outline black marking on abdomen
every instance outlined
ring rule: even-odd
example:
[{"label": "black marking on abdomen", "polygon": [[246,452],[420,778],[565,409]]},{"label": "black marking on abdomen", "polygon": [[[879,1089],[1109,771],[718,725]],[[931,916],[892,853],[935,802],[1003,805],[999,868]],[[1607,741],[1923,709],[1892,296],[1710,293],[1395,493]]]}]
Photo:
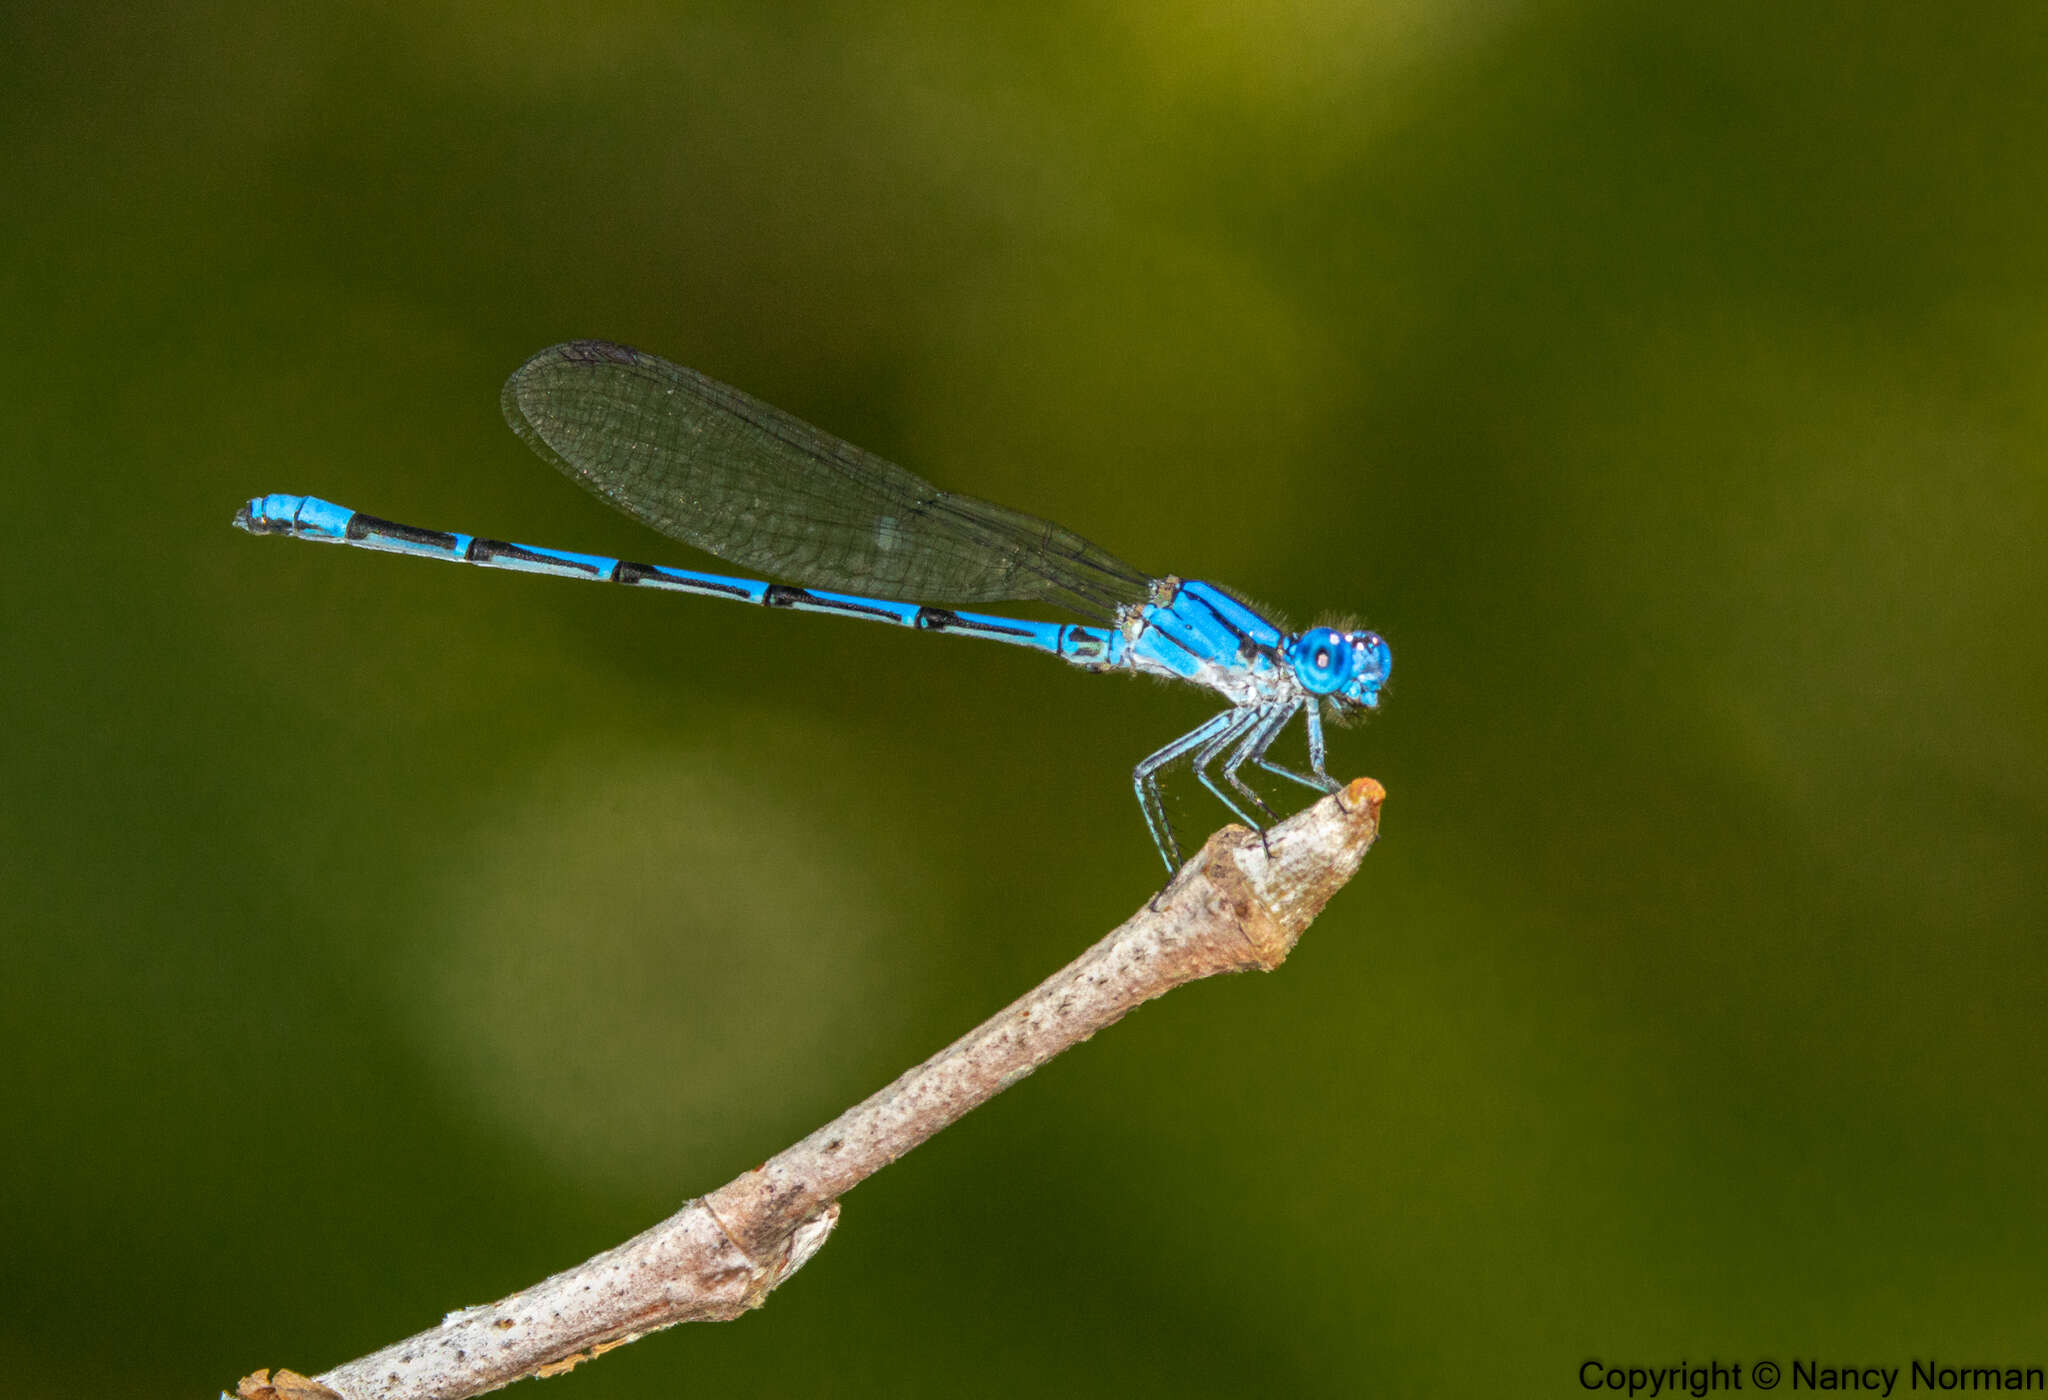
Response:
[{"label": "black marking on abdomen", "polygon": [[[897,611],[879,606],[838,598],[824,598],[803,589],[771,587],[768,606],[799,607],[809,611],[894,622],[901,622],[901,616]],[[776,592],[785,592],[790,595],[787,599],[777,599]]]},{"label": "black marking on abdomen", "polygon": [[1093,664],[1105,662],[1109,651],[1108,639],[1094,635],[1091,630],[1075,625],[1070,625],[1062,629],[1060,643],[1062,655],[1081,664]]},{"label": "black marking on abdomen", "polygon": [[455,547],[456,537],[453,533],[430,530],[378,518],[358,512],[351,516],[345,528],[346,538],[354,542],[377,536],[384,536],[417,545],[452,553]]},{"label": "black marking on abdomen", "polygon": [[771,583],[767,588],[764,598],[764,606],[775,608],[793,607],[813,600],[808,591],[799,587]]},{"label": "black marking on abdomen", "polygon": [[715,583],[699,578],[679,578],[650,565],[623,560],[618,562],[608,576],[610,581],[630,585],[652,582],[664,587],[744,600],[750,598],[750,590],[740,585]]},{"label": "black marking on abdomen", "polygon": [[555,555],[542,553],[517,544],[477,536],[463,556],[467,562],[485,564],[501,559],[537,564],[554,570],[582,572],[594,578],[600,576],[600,569],[585,561],[563,559]]},{"label": "black marking on abdomen", "polygon": [[951,610],[937,607],[921,607],[914,617],[912,625],[921,630],[933,630],[966,635],[1015,636],[1032,636],[1032,632],[1025,628],[999,626],[981,621],[969,621]]}]

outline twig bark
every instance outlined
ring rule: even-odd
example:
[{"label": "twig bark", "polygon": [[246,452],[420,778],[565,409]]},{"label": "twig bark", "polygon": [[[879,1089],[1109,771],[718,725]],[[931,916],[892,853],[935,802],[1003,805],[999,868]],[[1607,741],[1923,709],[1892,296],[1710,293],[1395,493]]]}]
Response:
[{"label": "twig bark", "polygon": [[688,1320],[726,1320],[757,1306],[823,1244],[839,1217],[839,1196],[986,1100],[1149,999],[1215,972],[1276,968],[1334,892],[1349,880],[1376,836],[1383,789],[1362,778],[1260,837],[1234,825],[1218,832],[1146,907],[1059,972],[979,1027],[800,1142],[623,1244],[496,1303],[451,1313],[436,1327],[311,1379],[290,1371],[260,1371],[242,1381],[238,1393],[251,1400],[451,1400],[488,1392],[530,1375],[554,1375],[649,1332]]}]

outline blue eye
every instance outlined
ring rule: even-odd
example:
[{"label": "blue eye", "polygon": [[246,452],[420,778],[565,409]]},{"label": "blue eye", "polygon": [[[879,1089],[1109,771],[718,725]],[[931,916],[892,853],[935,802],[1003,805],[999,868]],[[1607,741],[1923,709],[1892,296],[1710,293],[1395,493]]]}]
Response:
[{"label": "blue eye", "polygon": [[1332,694],[1343,688],[1351,678],[1355,665],[1352,645],[1345,636],[1331,628],[1323,627],[1304,632],[1294,645],[1290,659],[1298,680],[1307,692],[1318,695]]},{"label": "blue eye", "polygon": [[1384,681],[1391,671],[1391,653],[1384,640],[1376,633],[1367,632],[1358,640],[1370,663],[1367,669],[1380,681]]},{"label": "blue eye", "polygon": [[1364,632],[1349,638],[1355,653],[1355,675],[1349,691],[1352,698],[1369,707],[1377,707],[1379,690],[1386,682],[1391,670],[1391,655],[1386,643],[1377,633]]}]

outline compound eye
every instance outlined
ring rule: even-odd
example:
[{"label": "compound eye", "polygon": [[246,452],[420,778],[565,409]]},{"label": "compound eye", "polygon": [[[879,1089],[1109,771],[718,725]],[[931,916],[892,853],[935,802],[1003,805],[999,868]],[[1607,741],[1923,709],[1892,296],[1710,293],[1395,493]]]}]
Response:
[{"label": "compound eye", "polygon": [[1329,628],[1314,628],[1302,634],[1295,644],[1291,659],[1298,680],[1309,693],[1320,695],[1331,694],[1341,689],[1351,677],[1355,663],[1353,649],[1345,635]]},{"label": "compound eye", "polygon": [[1391,669],[1391,655],[1386,643],[1375,632],[1354,633],[1349,639],[1353,649],[1353,676],[1346,689],[1346,698],[1369,708],[1377,708],[1380,690],[1385,684]]},{"label": "compound eye", "polygon": [[1378,633],[1366,632],[1352,638],[1356,653],[1356,669],[1361,680],[1370,680],[1375,687],[1385,682],[1391,668],[1390,650]]}]

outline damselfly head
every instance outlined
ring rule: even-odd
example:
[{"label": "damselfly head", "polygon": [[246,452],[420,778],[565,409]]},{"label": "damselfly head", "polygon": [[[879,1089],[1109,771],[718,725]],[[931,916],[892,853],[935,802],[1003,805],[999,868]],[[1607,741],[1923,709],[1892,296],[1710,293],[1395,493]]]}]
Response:
[{"label": "damselfly head", "polygon": [[1329,627],[1315,627],[1299,635],[1289,657],[1297,679],[1307,693],[1328,699],[1338,710],[1350,706],[1377,708],[1379,694],[1391,671],[1391,653],[1382,638],[1370,631],[1342,631]]}]

